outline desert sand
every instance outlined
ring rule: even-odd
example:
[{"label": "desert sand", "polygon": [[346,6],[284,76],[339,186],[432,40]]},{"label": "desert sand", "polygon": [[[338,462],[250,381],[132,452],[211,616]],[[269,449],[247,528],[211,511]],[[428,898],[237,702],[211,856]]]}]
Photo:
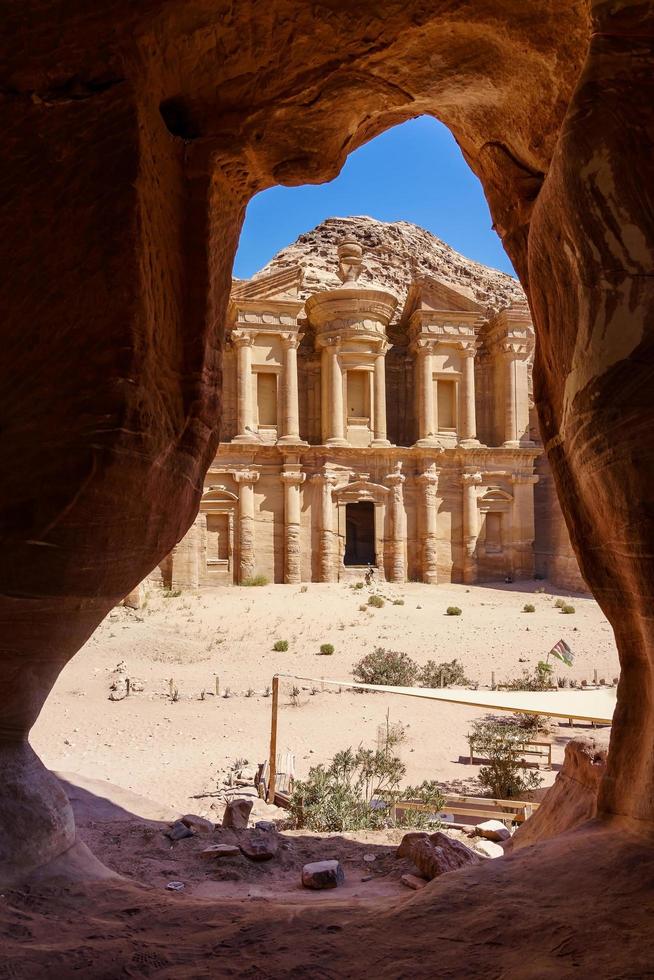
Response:
[{"label": "desert sand", "polygon": [[[348,584],[211,589],[165,598],[159,590],[150,589],[144,609],[116,608],[62,673],[31,735],[31,742],[50,768],[112,783],[180,812],[195,812],[219,820],[223,805],[215,794],[222,775],[236,757],[258,764],[268,755],[271,698],[265,695],[275,673],[293,673],[316,681],[283,681],[279,725],[279,750],[295,753],[297,776],[304,777],[312,764],[328,761],[341,747],[376,744],[378,727],[387,721],[404,725],[406,736],[399,752],[407,768],[407,783],[434,778],[450,789],[476,792],[477,767],[468,764],[466,736],[472,721],[485,715],[480,709],[377,694],[321,689],[320,678],[349,679],[355,662],[379,645],[406,652],[420,663],[460,659],[472,681],[489,686],[493,670],[499,683],[534,665],[562,637],[577,655],[573,669],[556,662],[555,674],[592,682],[593,672],[610,682],[619,672],[613,633],[594,598],[573,595],[574,615],[562,615],[553,602],[561,594],[543,582],[486,587],[382,583],[357,591]],[[551,785],[568,739],[589,727],[552,723],[554,768],[543,772],[543,786]],[[126,676],[143,683],[143,689],[118,702],[109,701],[111,681]],[[372,591],[388,599],[382,609],[360,609]],[[273,652],[276,639],[288,639],[288,652]],[[445,615],[448,605],[458,605],[464,612],[459,618]],[[333,656],[319,656],[320,644],[333,643]],[[300,688],[299,706],[290,704],[293,684]],[[170,679],[180,694],[177,702],[170,698]],[[521,612],[526,601],[537,606],[533,614]],[[214,695],[218,676],[221,697]]]}]

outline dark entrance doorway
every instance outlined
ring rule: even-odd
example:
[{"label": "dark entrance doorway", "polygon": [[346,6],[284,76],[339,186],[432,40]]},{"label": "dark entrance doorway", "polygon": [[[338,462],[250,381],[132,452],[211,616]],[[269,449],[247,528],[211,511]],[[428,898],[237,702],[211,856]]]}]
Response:
[{"label": "dark entrance doorway", "polygon": [[374,503],[367,501],[346,504],[346,537],[344,561],[345,566],[375,564],[376,560],[375,549],[374,516]]}]

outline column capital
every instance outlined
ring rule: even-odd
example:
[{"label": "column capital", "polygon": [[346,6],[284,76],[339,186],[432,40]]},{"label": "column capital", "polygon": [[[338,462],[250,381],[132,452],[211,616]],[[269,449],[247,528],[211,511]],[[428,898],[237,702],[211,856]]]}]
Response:
[{"label": "column capital", "polygon": [[421,356],[425,356],[434,354],[437,346],[437,341],[420,338],[415,340],[411,346],[412,349],[415,354]]},{"label": "column capital", "polygon": [[310,477],[310,481],[316,483],[317,485],[333,487],[338,483],[338,477],[335,473],[316,473]]},{"label": "column capital", "polygon": [[534,485],[539,482],[539,476],[532,474],[513,473],[511,476],[511,480],[512,484],[527,484]]},{"label": "column capital", "polygon": [[474,358],[477,353],[477,345],[473,343],[469,343],[467,344],[462,344],[460,351],[461,356],[465,358]]},{"label": "column capital", "polygon": [[406,477],[401,473],[402,463],[398,461],[392,473],[388,474],[385,478],[386,483],[391,486],[400,485],[404,484]]},{"label": "column capital", "polygon": [[529,350],[526,344],[515,342],[502,342],[499,348],[501,355],[507,360],[526,360],[529,355]]},{"label": "column capital", "polygon": [[283,348],[288,349],[297,349],[305,335],[297,332],[284,332],[280,335]]},{"label": "column capital", "polygon": [[232,476],[236,483],[241,484],[254,484],[259,479],[260,473],[255,470],[240,470],[232,472]]},{"label": "column capital", "polygon": [[280,474],[280,478],[283,483],[287,485],[300,485],[305,482],[306,474],[299,471],[282,471]]},{"label": "column capital", "polygon": [[378,341],[375,345],[376,350],[375,351],[376,356],[385,356],[387,352],[394,346],[387,341],[388,340],[383,339]]},{"label": "column capital", "polygon": [[232,329],[230,336],[233,344],[238,347],[249,346],[247,347],[253,346],[255,338],[254,333],[250,331],[240,328]]},{"label": "column capital", "polygon": [[462,483],[465,486],[471,486],[480,485],[482,482],[482,474],[479,472],[464,472],[461,477]]},{"label": "column capital", "polygon": [[430,486],[430,485],[435,486],[438,482],[439,476],[439,472],[436,467],[436,463],[432,463],[430,467],[428,467],[426,471],[416,477],[417,482]]},{"label": "column capital", "polygon": [[327,336],[320,336],[316,338],[317,343],[321,346],[325,348],[331,353],[338,353],[343,338],[339,335],[329,335]]}]

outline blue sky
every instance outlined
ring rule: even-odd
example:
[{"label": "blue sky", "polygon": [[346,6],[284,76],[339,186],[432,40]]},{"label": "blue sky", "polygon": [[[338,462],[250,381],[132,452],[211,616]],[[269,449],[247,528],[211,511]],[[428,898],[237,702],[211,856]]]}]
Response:
[{"label": "blue sky", "polygon": [[351,154],[338,177],[330,183],[290,188],[278,187],[260,193],[249,203],[233,273],[240,278],[247,278],[263,266],[279,250],[329,216],[366,215],[385,221],[407,220],[424,227],[470,258],[512,274],[513,269],[498,237],[492,229],[490,215],[479,181],[466,164],[458,147],[447,128],[430,117],[421,117],[391,129]]}]

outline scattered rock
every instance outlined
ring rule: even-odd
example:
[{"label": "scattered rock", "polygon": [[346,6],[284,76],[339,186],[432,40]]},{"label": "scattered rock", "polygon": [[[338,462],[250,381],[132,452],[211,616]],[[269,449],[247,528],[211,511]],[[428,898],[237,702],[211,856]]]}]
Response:
[{"label": "scattered rock", "polygon": [[212,821],[194,814],[187,814],[180,818],[182,823],[194,832],[202,834],[209,834],[214,832],[215,825]]},{"label": "scattered rock", "polygon": [[278,850],[278,844],[276,838],[267,833],[264,837],[257,837],[249,836],[239,841],[239,846],[242,853],[251,860],[256,861],[266,861],[275,857]]},{"label": "scattered rock", "polygon": [[272,821],[264,820],[260,820],[255,823],[255,829],[265,832],[276,832],[277,828],[276,824]]},{"label": "scattered rock", "polygon": [[126,698],[128,694],[127,680],[123,678],[119,678],[112,682],[109,696],[109,700],[115,701],[119,701]]},{"label": "scattered rock", "polygon": [[302,870],[302,885],[307,888],[316,890],[332,888],[335,888],[344,883],[345,877],[343,870],[340,864],[337,860],[326,860],[310,863],[305,865]]},{"label": "scattered rock", "polygon": [[202,858],[207,860],[217,858],[237,856],[240,855],[241,851],[238,845],[222,844],[214,844],[203,849],[200,854]]},{"label": "scattered rock", "polygon": [[360,882],[366,882],[374,879],[375,875],[371,874],[367,874],[369,875],[362,876],[360,880],[362,881]]},{"label": "scattered rock", "polygon": [[507,840],[511,837],[511,833],[503,823],[499,820],[491,819],[476,825],[475,831],[476,835],[480,836],[489,841],[496,842]]},{"label": "scattered rock", "polygon": [[442,874],[448,873],[469,865],[481,863],[484,859],[469,847],[441,832],[437,832],[431,835],[421,832],[412,832],[404,836],[397,852],[397,858],[409,858],[426,878],[430,880]]},{"label": "scattered rock", "polygon": [[178,881],[170,881],[165,886],[167,890],[176,891],[182,891],[185,887],[185,883]]},{"label": "scattered rock", "polygon": [[225,808],[222,823],[223,827],[235,829],[246,829],[248,825],[249,817],[253,804],[252,800],[240,799],[235,799],[228,802]]},{"label": "scattered rock", "polygon": [[414,890],[419,890],[425,887],[427,883],[426,879],[417,876],[409,873],[402,875],[400,879],[401,883]]},{"label": "scattered rock", "polygon": [[367,863],[374,863],[376,859],[376,855],[371,853],[367,853],[363,855],[363,861]]},{"label": "scattered rock", "polygon": [[483,854],[489,858],[498,858],[504,856],[504,850],[500,844],[488,839],[483,838],[475,840],[475,850]]},{"label": "scattered rock", "polygon": [[167,837],[172,841],[177,841],[194,836],[194,831],[180,820],[178,820],[172,824],[169,830],[165,832]]}]

